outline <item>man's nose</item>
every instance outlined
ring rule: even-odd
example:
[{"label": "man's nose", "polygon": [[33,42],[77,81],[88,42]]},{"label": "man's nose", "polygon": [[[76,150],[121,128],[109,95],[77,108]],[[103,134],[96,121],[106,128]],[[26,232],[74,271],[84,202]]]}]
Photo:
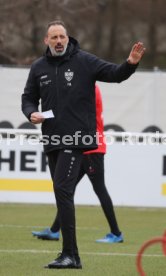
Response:
[{"label": "man's nose", "polygon": [[57,39],[57,43],[61,43],[61,38],[59,36]]}]

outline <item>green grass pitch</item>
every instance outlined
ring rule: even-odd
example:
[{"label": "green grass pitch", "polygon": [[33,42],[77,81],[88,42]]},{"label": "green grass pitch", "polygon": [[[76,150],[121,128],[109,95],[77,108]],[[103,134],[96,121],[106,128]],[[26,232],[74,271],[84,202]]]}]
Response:
[{"label": "green grass pitch", "polygon": [[[166,208],[136,208],[116,207],[115,209],[120,228],[124,235],[125,242],[118,244],[99,244],[94,241],[103,237],[109,230],[106,220],[100,207],[98,206],[76,206],[77,235],[78,245],[83,266],[83,270],[75,270],[71,269],[63,270],[52,270],[44,269],[43,266],[53,260],[61,250],[61,241],[43,241],[36,238],[31,235],[31,230],[41,230],[45,227],[50,226],[56,212],[56,208],[52,205],[26,204],[14,204],[0,203],[0,276],[40,276],[50,275],[75,276],[79,275],[84,276],[137,276],[136,263],[136,255],[142,244],[146,241],[153,238],[162,236],[166,228]],[[163,253],[161,244],[157,244],[150,247],[145,251],[142,264],[147,276],[166,276],[166,257]]]}]

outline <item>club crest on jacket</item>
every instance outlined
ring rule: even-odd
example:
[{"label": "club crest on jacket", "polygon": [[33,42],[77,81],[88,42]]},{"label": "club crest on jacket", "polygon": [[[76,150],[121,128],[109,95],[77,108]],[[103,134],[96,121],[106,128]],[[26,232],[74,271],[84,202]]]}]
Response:
[{"label": "club crest on jacket", "polygon": [[74,75],[74,72],[70,71],[70,69],[68,69],[68,71],[64,73],[65,77],[65,78],[68,82],[72,80]]}]

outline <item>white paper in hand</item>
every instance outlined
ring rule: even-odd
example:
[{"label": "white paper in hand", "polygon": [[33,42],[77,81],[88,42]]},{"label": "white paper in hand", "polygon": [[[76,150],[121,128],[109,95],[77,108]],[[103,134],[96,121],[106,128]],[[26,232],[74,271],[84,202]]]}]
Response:
[{"label": "white paper in hand", "polygon": [[42,112],[42,114],[45,119],[54,118],[55,117],[52,111],[53,110],[47,110],[49,111]]}]

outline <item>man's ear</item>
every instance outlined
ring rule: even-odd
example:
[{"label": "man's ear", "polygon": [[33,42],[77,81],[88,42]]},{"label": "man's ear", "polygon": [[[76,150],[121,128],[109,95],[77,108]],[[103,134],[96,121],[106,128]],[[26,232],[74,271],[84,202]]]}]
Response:
[{"label": "man's ear", "polygon": [[44,39],[45,46],[46,44],[48,47],[48,40],[47,35]]}]

